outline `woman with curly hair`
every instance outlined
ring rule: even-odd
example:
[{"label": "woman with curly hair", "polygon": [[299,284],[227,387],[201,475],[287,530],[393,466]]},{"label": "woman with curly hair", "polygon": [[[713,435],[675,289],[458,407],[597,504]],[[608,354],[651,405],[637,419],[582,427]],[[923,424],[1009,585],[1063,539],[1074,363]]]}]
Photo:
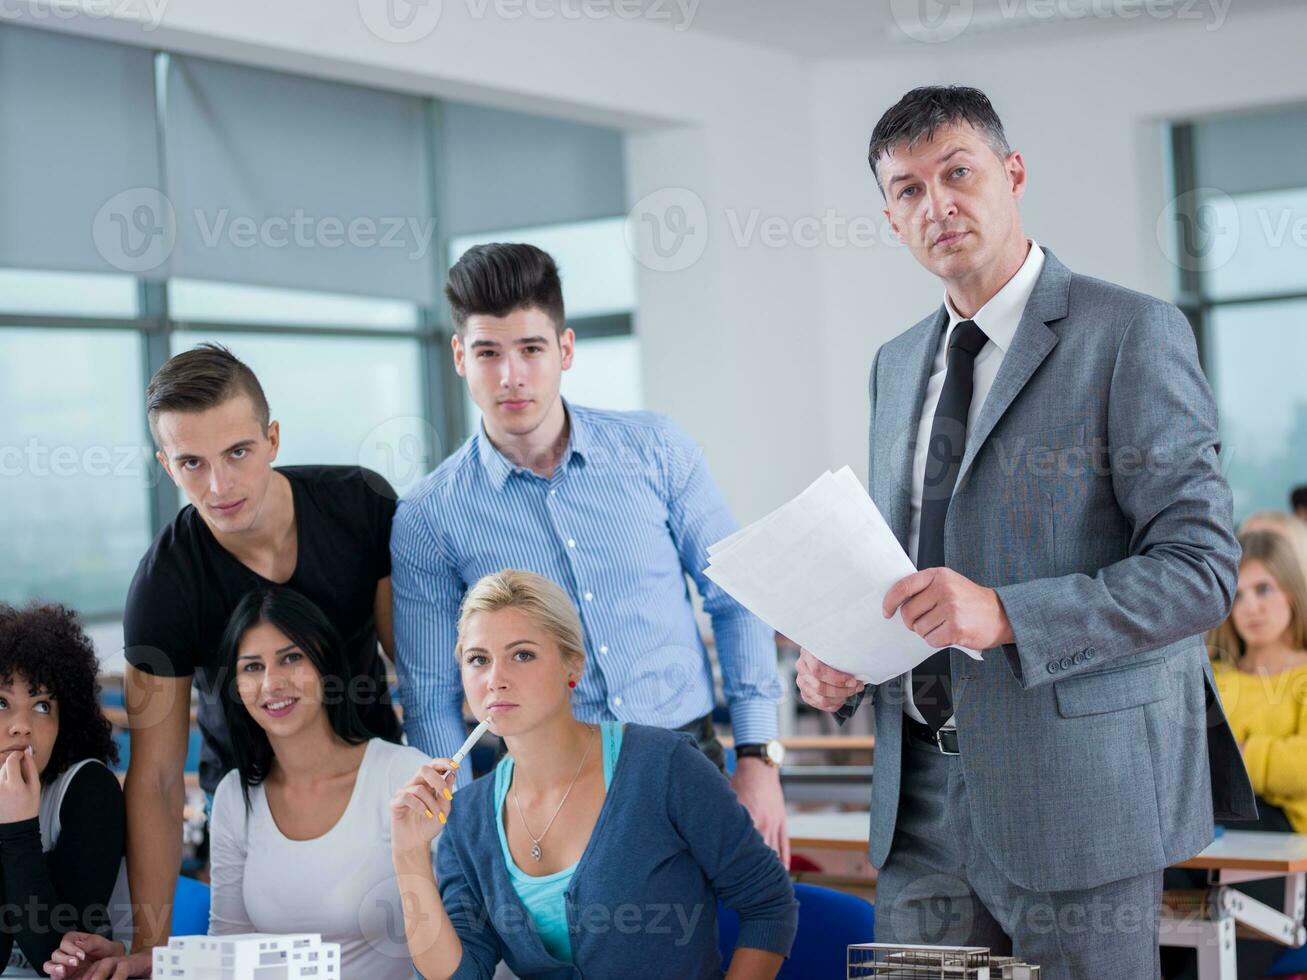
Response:
[{"label": "woman with curly hair", "polygon": [[0,603],[0,912],[5,927],[0,931],[0,965],[29,969],[41,963],[50,976],[64,977],[65,966],[51,960],[66,934],[75,929],[104,936],[112,927],[110,904],[120,877],[124,848],[124,803],[118,780],[108,766],[118,760],[109,723],[100,709],[96,655],[75,614],[63,606],[35,604],[19,609]]}]

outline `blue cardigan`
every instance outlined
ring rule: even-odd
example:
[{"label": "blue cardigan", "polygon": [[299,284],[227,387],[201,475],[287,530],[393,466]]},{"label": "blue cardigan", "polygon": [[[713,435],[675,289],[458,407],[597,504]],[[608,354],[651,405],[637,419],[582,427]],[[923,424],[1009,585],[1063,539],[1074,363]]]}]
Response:
[{"label": "blue cardigan", "polygon": [[442,901],[463,945],[463,957],[453,977],[490,980],[500,958],[520,977],[541,980],[654,975],[689,980],[722,977],[715,901],[718,897],[741,917],[737,947],[758,948],[788,956],[797,927],[798,906],[786,870],[761,838],[724,776],[699,752],[688,734],[628,723],[615,772],[593,832],[567,890],[567,913],[575,966],[553,958],[546,951],[510,881],[498,837],[492,779],[482,778],[457,792],[437,848],[436,873]]}]

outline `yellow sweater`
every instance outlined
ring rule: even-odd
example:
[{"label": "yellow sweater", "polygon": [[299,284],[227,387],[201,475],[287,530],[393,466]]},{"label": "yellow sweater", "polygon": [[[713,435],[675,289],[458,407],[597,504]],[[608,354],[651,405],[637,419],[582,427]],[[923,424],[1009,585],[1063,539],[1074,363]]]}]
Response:
[{"label": "yellow sweater", "polygon": [[1272,675],[1244,672],[1226,665],[1215,665],[1214,674],[1222,703],[1236,738],[1243,745],[1244,759],[1255,792],[1269,803],[1282,808],[1297,833],[1307,833],[1307,665]]}]

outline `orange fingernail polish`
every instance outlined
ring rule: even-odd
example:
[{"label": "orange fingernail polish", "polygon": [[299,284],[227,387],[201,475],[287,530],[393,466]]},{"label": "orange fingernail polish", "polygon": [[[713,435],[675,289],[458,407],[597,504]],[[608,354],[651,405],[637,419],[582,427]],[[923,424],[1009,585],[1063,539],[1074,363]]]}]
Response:
[{"label": "orange fingernail polish", "polygon": [[446,815],[442,812],[438,814],[439,822],[444,825],[447,821]]}]

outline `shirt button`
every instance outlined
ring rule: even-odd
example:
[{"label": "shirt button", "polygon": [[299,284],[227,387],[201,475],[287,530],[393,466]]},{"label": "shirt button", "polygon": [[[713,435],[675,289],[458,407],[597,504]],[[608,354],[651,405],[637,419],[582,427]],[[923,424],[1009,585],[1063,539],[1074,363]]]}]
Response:
[{"label": "shirt button", "polygon": [[576,541],[573,539],[568,539],[567,544],[568,548],[576,548]]},{"label": "shirt button", "polygon": [[622,699],[619,695],[613,698],[613,703],[615,707],[620,707],[622,703]]},{"label": "shirt button", "polygon": [[590,592],[585,592],[583,598],[588,602],[593,600],[593,594]]},{"label": "shirt button", "polygon": [[549,491],[549,495],[552,496],[556,495],[556,489],[550,489]]},{"label": "shirt button", "polygon": [[608,652],[608,648],[605,644],[599,647],[599,654],[605,654]]}]

